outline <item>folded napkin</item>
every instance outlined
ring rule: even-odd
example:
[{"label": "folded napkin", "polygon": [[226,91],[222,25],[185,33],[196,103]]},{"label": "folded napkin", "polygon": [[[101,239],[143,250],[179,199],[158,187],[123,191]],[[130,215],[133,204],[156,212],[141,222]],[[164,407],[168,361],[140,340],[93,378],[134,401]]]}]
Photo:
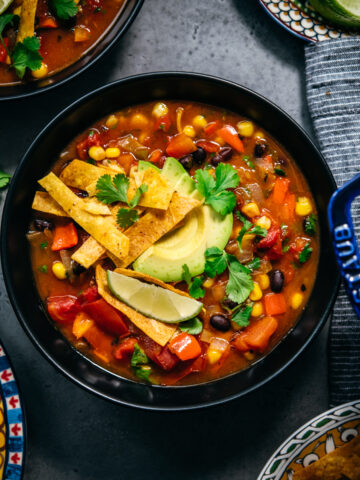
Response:
[{"label": "folded napkin", "polygon": [[[321,150],[339,186],[360,172],[360,38],[351,37],[320,42],[305,47],[306,71],[306,88],[309,107]],[[360,319],[356,316],[342,284],[335,306],[331,322],[329,338],[329,366],[330,402],[332,406],[360,398]],[[360,233],[360,199],[353,203],[352,211],[355,229]]]}]

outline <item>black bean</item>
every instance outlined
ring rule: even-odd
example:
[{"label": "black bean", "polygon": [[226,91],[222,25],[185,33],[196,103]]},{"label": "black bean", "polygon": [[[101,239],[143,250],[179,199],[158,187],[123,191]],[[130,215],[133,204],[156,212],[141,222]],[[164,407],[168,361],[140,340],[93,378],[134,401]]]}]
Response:
[{"label": "black bean", "polygon": [[224,147],[219,150],[219,151],[211,160],[212,165],[216,166],[220,163],[230,160],[233,154],[233,149],[230,147]]},{"label": "black bean", "polygon": [[52,230],[54,227],[52,222],[46,220],[40,219],[35,219],[34,221],[34,225],[35,229],[39,231],[43,231],[46,229]]},{"label": "black bean", "polygon": [[196,151],[191,154],[192,157],[194,161],[197,165],[200,165],[205,161],[206,157],[206,152],[203,148],[199,147],[198,147]]},{"label": "black bean", "polygon": [[75,194],[80,198],[85,198],[89,196],[87,191],[82,190],[77,190],[79,191],[75,191]]},{"label": "black bean", "polygon": [[233,301],[228,298],[227,298],[223,300],[223,305],[231,310],[232,310],[239,305],[237,304],[239,303],[237,303]]},{"label": "black bean", "polygon": [[270,274],[270,285],[273,292],[278,293],[282,291],[284,284],[284,275],[282,271],[277,269],[278,270],[273,270]]},{"label": "black bean", "polygon": [[191,155],[187,155],[180,158],[179,161],[183,167],[187,170],[189,170],[192,168],[193,164],[193,158]]},{"label": "black bean", "polygon": [[226,316],[220,314],[216,314],[211,316],[210,320],[210,324],[216,329],[224,332],[229,330],[231,326],[231,322],[230,321]]},{"label": "black bean", "polygon": [[306,291],[306,287],[303,283],[301,286],[301,291],[304,291],[302,292]]},{"label": "black bean", "polygon": [[80,275],[82,273],[86,271],[86,268],[81,265],[78,263],[74,261],[72,269],[74,274],[76,275]]},{"label": "black bean", "polygon": [[261,158],[264,154],[265,153],[267,148],[266,144],[262,143],[257,143],[255,146],[254,150],[254,154],[256,158]]}]

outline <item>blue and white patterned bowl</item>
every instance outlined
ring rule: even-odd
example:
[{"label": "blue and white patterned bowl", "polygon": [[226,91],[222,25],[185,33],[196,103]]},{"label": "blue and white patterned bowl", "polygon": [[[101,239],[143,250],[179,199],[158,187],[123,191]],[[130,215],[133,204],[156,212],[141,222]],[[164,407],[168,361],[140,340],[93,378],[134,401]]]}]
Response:
[{"label": "blue and white patterned bowl", "polygon": [[279,24],[298,37],[309,42],[314,42],[343,37],[356,36],[360,36],[358,33],[351,32],[329,24],[325,19],[312,8],[308,0],[294,0],[290,1],[276,0],[259,0],[261,4],[264,8]]}]

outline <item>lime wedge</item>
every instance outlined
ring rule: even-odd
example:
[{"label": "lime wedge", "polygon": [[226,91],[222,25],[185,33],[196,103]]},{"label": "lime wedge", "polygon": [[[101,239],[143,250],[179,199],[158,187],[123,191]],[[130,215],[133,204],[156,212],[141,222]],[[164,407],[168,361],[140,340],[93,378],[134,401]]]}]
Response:
[{"label": "lime wedge", "polygon": [[13,1],[14,0],[0,0],[0,14],[2,14],[10,5]]},{"label": "lime wedge", "polygon": [[350,28],[355,28],[360,27],[360,0],[310,0],[311,3],[315,10],[316,10],[327,19],[332,22],[339,25]]},{"label": "lime wedge", "polygon": [[130,277],[108,270],[107,273],[108,284],[111,291],[115,296],[132,308],[146,316],[168,323],[176,323],[185,321],[194,317],[201,311],[203,304],[195,299],[180,295],[176,293],[156,285],[143,282],[135,278]]}]

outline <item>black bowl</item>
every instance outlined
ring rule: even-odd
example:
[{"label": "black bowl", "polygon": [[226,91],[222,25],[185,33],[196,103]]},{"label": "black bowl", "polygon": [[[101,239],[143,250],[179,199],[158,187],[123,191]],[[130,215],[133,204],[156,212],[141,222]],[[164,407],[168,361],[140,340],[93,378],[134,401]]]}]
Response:
[{"label": "black bowl", "polygon": [[[335,299],[340,276],[333,255],[326,215],[328,202],[335,188],[334,180],[324,160],[304,131],[286,114],[273,104],[248,89],[220,79],[197,74],[172,72],[140,75],[118,81],[101,88],[85,96],[60,113],[38,136],[21,161],[10,186],[3,213],[1,244],[2,264],[8,293],[14,309],[24,329],[46,358],[71,379],[88,390],[117,403],[153,410],[181,410],[216,404],[244,395],[270,380],[279,373],[299,355],[319,331],[327,319]],[[266,356],[248,369],[208,383],[191,386],[166,387],[145,385],[122,378],[96,365],[76,351],[47,319],[33,279],[26,236],[32,200],[39,178],[46,174],[64,146],[98,119],[126,106],[158,99],[171,99],[198,101],[215,105],[243,114],[255,120],[285,146],[304,172],[315,199],[319,214],[321,248],[318,271],[313,291],[301,318],[285,338]]]},{"label": "black bowl", "polygon": [[13,85],[5,86],[0,85],[0,100],[7,100],[23,98],[50,90],[57,86],[61,85],[81,74],[109,51],[126,31],[133,21],[138,13],[144,1],[145,0],[126,0],[123,6],[117,16],[112,23],[100,38],[82,57],[72,64],[56,73],[39,81],[19,82]]}]

